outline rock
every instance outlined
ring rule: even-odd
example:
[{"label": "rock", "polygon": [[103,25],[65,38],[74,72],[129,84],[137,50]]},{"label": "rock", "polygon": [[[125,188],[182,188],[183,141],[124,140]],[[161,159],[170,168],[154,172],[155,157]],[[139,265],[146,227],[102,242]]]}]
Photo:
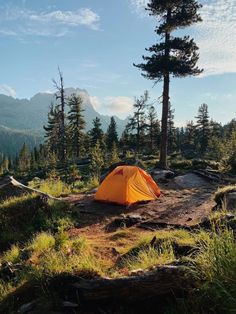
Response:
[{"label": "rock", "polygon": [[106,227],[106,231],[111,232],[109,231],[114,231],[120,228],[127,228],[132,227],[132,226],[144,221],[145,219],[145,218],[139,215],[135,215],[135,214],[133,215],[121,215],[120,217],[116,218],[112,221]]},{"label": "rock", "polygon": [[227,193],[225,194],[225,198],[226,206],[227,210],[234,211],[236,210],[236,192],[229,192],[231,193]]},{"label": "rock", "polygon": [[38,300],[34,300],[34,301],[24,304],[19,308],[18,313],[22,314],[27,313],[32,310],[35,306]]},{"label": "rock", "polygon": [[169,186],[170,188],[174,188],[185,189],[202,187],[208,185],[207,181],[201,177],[193,173],[189,173],[184,175],[175,177],[170,183]]},{"label": "rock", "polygon": [[167,178],[168,179],[174,178],[175,175],[174,172],[173,172],[169,170],[154,170],[152,173],[152,175],[153,179],[157,182],[163,182],[163,179],[165,182]]},{"label": "rock", "polygon": [[77,308],[80,306],[76,303],[67,301],[65,301],[62,303],[63,307],[70,308]]}]

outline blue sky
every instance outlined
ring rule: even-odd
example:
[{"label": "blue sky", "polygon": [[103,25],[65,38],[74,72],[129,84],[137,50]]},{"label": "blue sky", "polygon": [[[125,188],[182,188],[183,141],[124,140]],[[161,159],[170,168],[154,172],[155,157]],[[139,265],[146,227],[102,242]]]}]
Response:
[{"label": "blue sky", "polygon": [[[42,91],[53,91],[52,78],[57,78],[57,66],[59,65],[63,73],[66,86],[84,88],[89,92],[93,104],[99,112],[107,114],[115,114],[123,118],[131,112],[134,97],[142,94],[145,89],[150,90],[151,100],[157,100],[162,92],[162,85],[158,84],[153,88],[153,82],[144,79],[138,69],[133,66],[133,62],[139,63],[146,47],[150,46],[157,40],[154,30],[156,21],[145,14],[144,7],[147,0],[44,0],[37,1],[31,0],[18,0],[6,1],[0,0],[0,49],[1,53],[0,64],[1,73],[0,86],[0,92],[19,98],[30,98],[36,93]],[[208,104],[210,113],[213,118],[224,123],[236,116],[236,31],[236,0],[203,0],[202,16],[205,22],[184,31],[194,37],[200,48],[201,59],[198,64],[206,70],[200,78],[173,79],[171,83],[171,101],[174,108],[177,125],[185,124],[187,120],[193,119],[200,104],[204,102]],[[161,113],[161,105],[156,103],[159,114]]]}]

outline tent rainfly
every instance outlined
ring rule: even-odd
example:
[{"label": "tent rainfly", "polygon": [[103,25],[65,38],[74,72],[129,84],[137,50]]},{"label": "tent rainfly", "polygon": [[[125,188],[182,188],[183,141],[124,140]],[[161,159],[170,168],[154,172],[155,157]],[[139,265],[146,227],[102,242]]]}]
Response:
[{"label": "tent rainfly", "polygon": [[150,175],[140,168],[135,166],[118,166],[106,177],[99,187],[95,195],[95,200],[104,202],[121,204],[128,206],[135,203],[145,201],[149,201],[157,199],[160,195],[160,190],[155,182]]}]

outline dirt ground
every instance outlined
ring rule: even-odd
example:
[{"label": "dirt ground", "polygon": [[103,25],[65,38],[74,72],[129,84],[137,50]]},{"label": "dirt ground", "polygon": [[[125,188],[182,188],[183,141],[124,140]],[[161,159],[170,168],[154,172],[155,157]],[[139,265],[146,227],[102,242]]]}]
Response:
[{"label": "dirt ground", "polygon": [[99,237],[107,237],[107,234],[111,231],[108,227],[118,220],[127,219],[136,222],[130,225],[124,225],[125,228],[136,228],[147,230],[168,229],[172,224],[172,227],[176,225],[186,227],[196,225],[204,218],[208,216],[215,205],[213,198],[214,194],[218,187],[217,185],[202,179],[197,186],[189,188],[182,188],[172,181],[164,184],[159,184],[161,191],[161,197],[155,201],[143,204],[136,204],[128,208],[118,205],[94,202],[94,194],[69,195],[65,200],[70,202],[72,209],[76,214],[78,218],[78,223],[75,229],[71,230],[71,235],[83,235],[91,239]]}]

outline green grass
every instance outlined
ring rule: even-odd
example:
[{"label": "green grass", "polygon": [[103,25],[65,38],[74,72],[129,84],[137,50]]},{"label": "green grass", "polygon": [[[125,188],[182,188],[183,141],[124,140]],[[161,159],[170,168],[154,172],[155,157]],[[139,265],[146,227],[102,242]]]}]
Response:
[{"label": "green grass", "polygon": [[28,249],[31,251],[32,251],[37,254],[40,254],[45,251],[49,250],[55,246],[55,240],[54,236],[49,233],[43,232],[38,234],[37,234],[29,244],[27,248]]},{"label": "green grass", "polygon": [[192,265],[190,268],[199,284],[199,289],[192,294],[190,298],[185,299],[184,305],[186,312],[181,308],[177,309],[172,313],[200,313],[204,314],[209,313],[214,313],[218,314],[225,313],[235,313],[236,305],[236,245],[233,231],[222,224],[220,225],[212,225],[212,230],[208,232],[201,231],[198,235],[197,249],[198,253],[195,259],[192,260]]},{"label": "green grass", "polygon": [[158,249],[150,246],[146,247],[147,246],[140,247],[140,248],[137,253],[132,253],[127,255],[127,257],[123,259],[122,264],[122,268],[126,268],[130,271],[140,269],[147,269],[154,266],[160,265],[164,265],[169,264],[175,260],[175,257],[171,243],[168,241],[166,241],[161,244]]},{"label": "green grass", "polygon": [[59,230],[68,230],[74,226],[76,217],[74,217],[67,203],[60,201],[50,201],[46,204],[35,194],[26,194],[26,195],[10,198],[0,204],[0,250],[8,249],[11,244],[18,242],[23,242],[29,239],[35,233],[42,231],[50,231],[55,232]]},{"label": "green grass", "polygon": [[20,258],[20,250],[18,246],[16,245],[12,245],[10,249],[5,252],[2,257],[1,260],[2,263],[7,262],[14,263],[12,264],[19,262]]},{"label": "green grass", "polygon": [[69,185],[60,180],[59,179],[55,180],[46,179],[46,180],[33,181],[29,182],[29,187],[37,189],[47,194],[51,195],[55,197],[59,197],[65,195],[67,195],[71,193],[71,189]]}]

